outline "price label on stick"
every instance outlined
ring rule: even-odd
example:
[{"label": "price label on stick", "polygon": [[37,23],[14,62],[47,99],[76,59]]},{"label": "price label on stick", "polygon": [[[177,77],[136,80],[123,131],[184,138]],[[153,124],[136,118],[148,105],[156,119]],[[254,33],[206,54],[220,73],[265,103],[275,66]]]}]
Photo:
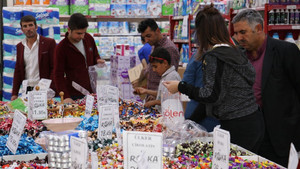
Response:
[{"label": "price label on stick", "polygon": [[71,169],[84,169],[86,168],[87,160],[87,148],[88,148],[86,140],[81,138],[73,137],[72,135],[70,142],[71,140]]},{"label": "price label on stick", "polygon": [[112,139],[113,120],[114,116],[113,112],[114,106],[112,105],[108,105],[106,106],[100,106],[99,113],[98,133],[98,139]]},{"label": "price label on stick", "polygon": [[24,127],[26,123],[26,116],[23,115],[19,110],[15,110],[14,117],[11,129],[7,140],[6,145],[10,151],[14,154],[15,154],[19,144],[20,139],[24,129]]},{"label": "price label on stick", "polygon": [[29,115],[30,119],[34,120],[38,120],[47,119],[48,115],[47,106],[47,95],[46,91],[31,91],[33,92],[29,92],[29,98],[28,96],[29,102]]},{"label": "price label on stick", "polygon": [[222,129],[216,128],[214,129],[213,138],[214,143],[213,150],[212,169],[228,169],[229,167],[229,162],[230,144],[230,133],[227,131]]},{"label": "price label on stick", "polygon": [[94,97],[90,95],[87,95],[86,103],[85,112],[85,117],[89,118],[91,115],[93,108],[94,101]]}]

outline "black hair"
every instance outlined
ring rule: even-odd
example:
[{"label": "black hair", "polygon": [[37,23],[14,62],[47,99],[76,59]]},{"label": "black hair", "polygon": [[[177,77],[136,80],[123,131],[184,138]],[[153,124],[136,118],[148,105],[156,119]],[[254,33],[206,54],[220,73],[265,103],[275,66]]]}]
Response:
[{"label": "black hair", "polygon": [[37,26],[36,20],[34,16],[30,15],[26,15],[22,17],[20,21],[20,25],[22,28],[22,23],[25,22],[34,22],[34,25]]},{"label": "black hair", "polygon": [[142,21],[141,21],[138,26],[138,32],[141,33],[145,32],[145,30],[149,27],[150,27],[152,31],[156,31],[158,27],[158,26],[155,20],[153,19],[147,19]]},{"label": "black hair", "polygon": [[159,47],[157,48],[155,48],[153,52],[150,54],[149,58],[149,62],[152,63],[154,62],[163,63],[163,62],[165,59],[170,66],[171,62],[171,58],[170,54],[165,48]]},{"label": "black hair", "polygon": [[142,35],[141,37],[141,41],[144,42],[145,42],[145,39]]},{"label": "black hair", "polygon": [[88,27],[88,25],[89,27],[88,22],[86,18],[83,14],[79,13],[75,13],[73,14],[72,14],[68,22],[68,27],[72,30],[83,29]]}]

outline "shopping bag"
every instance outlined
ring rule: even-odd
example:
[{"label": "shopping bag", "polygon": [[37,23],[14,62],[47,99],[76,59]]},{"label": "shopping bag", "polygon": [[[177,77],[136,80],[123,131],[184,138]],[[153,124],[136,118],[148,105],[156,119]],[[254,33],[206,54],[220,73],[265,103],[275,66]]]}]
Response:
[{"label": "shopping bag", "polygon": [[90,81],[93,93],[97,93],[96,92],[97,85],[109,85],[110,83],[110,67],[109,67],[105,64],[96,64],[98,65],[89,66],[89,73]]}]

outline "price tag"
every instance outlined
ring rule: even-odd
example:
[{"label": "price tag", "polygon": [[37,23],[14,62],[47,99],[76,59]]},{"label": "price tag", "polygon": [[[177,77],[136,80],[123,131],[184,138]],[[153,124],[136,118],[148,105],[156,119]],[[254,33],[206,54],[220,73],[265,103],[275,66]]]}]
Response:
[{"label": "price tag", "polygon": [[100,106],[99,113],[98,133],[98,139],[112,139],[113,120],[114,116],[113,111],[115,106],[111,105],[107,105],[105,106]]},{"label": "price tag", "polygon": [[47,103],[47,95],[46,91],[31,91],[33,92],[29,92],[29,98],[28,96],[29,102],[29,118],[33,120],[39,120],[46,119],[48,118]]},{"label": "price tag", "polygon": [[98,169],[98,157],[96,152],[91,152],[91,159],[92,169]]},{"label": "price tag", "polygon": [[119,110],[119,104],[113,104],[113,108],[114,120],[114,124],[116,132],[117,139],[119,147],[120,145],[121,147],[123,142],[122,141],[121,129],[120,125]]},{"label": "price tag", "polygon": [[14,117],[11,129],[10,130],[9,135],[7,140],[6,145],[10,151],[14,154],[15,154],[19,144],[20,138],[23,132],[25,124],[26,124],[26,116],[23,115],[19,110],[15,110]]},{"label": "price tag", "polygon": [[297,6],[295,5],[288,5],[287,4],[286,9],[297,9]]},{"label": "price tag", "polygon": [[23,80],[22,83],[22,97],[25,98],[28,84],[28,80]]},{"label": "price tag", "polygon": [[81,138],[73,137],[72,135],[71,140],[71,164],[72,162],[71,168],[74,169],[84,169],[86,168],[87,160],[87,148],[88,148],[86,140]]},{"label": "price tag", "polygon": [[124,168],[127,169],[138,168],[138,166],[144,166],[143,168],[163,169],[162,156],[162,151],[163,139],[162,133],[137,132],[133,131],[124,131],[123,135],[124,137],[123,143],[124,153]]},{"label": "price tag", "polygon": [[91,115],[93,108],[94,101],[94,97],[90,95],[87,95],[86,102],[85,113],[85,117],[89,118]]},{"label": "price tag", "polygon": [[213,150],[212,169],[228,169],[229,167],[229,162],[230,144],[230,133],[227,131],[222,129],[216,128],[214,130],[213,137],[214,145]]},{"label": "price tag", "polygon": [[293,143],[291,143],[289,157],[288,165],[288,169],[296,169],[298,165],[299,159],[298,154]]},{"label": "price tag", "polygon": [[119,102],[119,92],[118,88],[113,86],[107,85],[97,85],[97,99],[98,107],[101,106],[105,105],[118,104]]},{"label": "price tag", "polygon": [[[50,87],[52,80],[48,79],[42,78],[37,85],[38,87],[39,85],[39,91],[47,91]],[[36,91],[36,87],[34,87],[35,92]]]}]

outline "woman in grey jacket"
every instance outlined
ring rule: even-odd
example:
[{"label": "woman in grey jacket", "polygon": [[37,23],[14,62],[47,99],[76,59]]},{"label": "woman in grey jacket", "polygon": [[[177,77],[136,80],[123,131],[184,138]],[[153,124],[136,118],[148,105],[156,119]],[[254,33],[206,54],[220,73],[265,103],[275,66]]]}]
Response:
[{"label": "woman in grey jacket", "polygon": [[252,87],[255,80],[255,70],[244,54],[230,42],[230,37],[223,18],[219,11],[211,5],[198,12],[195,20],[197,32],[197,36],[199,47],[197,60],[202,61],[203,71],[203,82],[204,86],[200,88],[187,83],[183,81],[171,81],[163,83],[171,93],[180,92],[201,103],[192,116],[192,121],[199,117],[203,117],[198,110],[205,107],[206,115],[212,115],[220,120],[221,128],[229,131],[231,135],[231,142],[239,145],[253,152],[257,152],[263,138],[264,132],[264,123],[262,114],[259,110],[259,108],[255,101],[254,93]]}]

